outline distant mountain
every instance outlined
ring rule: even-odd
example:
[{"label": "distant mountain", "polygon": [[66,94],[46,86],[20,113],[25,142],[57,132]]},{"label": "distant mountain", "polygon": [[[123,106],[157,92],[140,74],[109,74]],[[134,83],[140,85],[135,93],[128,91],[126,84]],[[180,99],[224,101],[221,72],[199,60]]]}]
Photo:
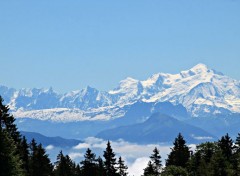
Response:
[{"label": "distant mountain", "polygon": [[[187,112],[187,116],[196,117],[207,117],[223,115],[228,115],[240,113],[240,82],[226,76],[221,73],[209,68],[203,64],[199,64],[188,70],[183,71],[178,74],[171,74],[159,73],[152,76],[143,82],[129,77],[124,80],[120,81],[119,85],[114,89],[107,92],[98,90],[94,88],[88,87],[82,90],[73,91],[65,94],[56,93],[52,88],[46,89],[22,89],[18,90],[4,86],[0,86],[0,94],[5,99],[5,103],[9,105],[15,117],[24,118],[32,118],[44,120],[61,121],[97,120],[107,120],[120,117],[124,117],[128,112],[128,110],[138,102],[144,102],[147,107],[149,104],[157,104],[163,102],[170,103],[175,106],[179,105],[185,108]],[[155,107],[154,111],[166,111],[164,108],[157,109],[155,105],[151,107]],[[167,113],[171,113],[171,108]]]},{"label": "distant mountain", "polygon": [[66,148],[72,147],[78,145],[80,143],[82,143],[82,141],[74,139],[65,139],[61,137],[48,137],[41,134],[40,133],[32,132],[21,131],[21,134],[25,136],[29,144],[33,138],[35,139],[37,143],[40,143],[45,147],[49,145],[51,145],[55,147],[59,147]]},{"label": "distant mountain", "polygon": [[[18,128],[23,131],[27,131],[38,132],[47,136],[60,136],[66,138],[83,139],[90,136],[94,136],[101,131],[111,128],[113,128],[124,125],[128,125],[142,122],[146,120],[153,113],[160,111],[171,116],[176,118],[180,120],[187,120],[188,115],[186,109],[181,105],[173,105],[168,102],[151,103],[141,102],[141,101],[125,107],[126,112],[127,111],[123,117],[107,120],[70,121],[65,122],[48,120],[38,120],[43,118],[47,119],[49,114],[50,113],[43,114],[39,113],[37,117],[40,117],[35,119],[29,118],[17,118],[16,121]],[[62,113],[60,118],[68,118],[68,114]],[[52,113],[51,119],[55,119],[53,117],[56,113]],[[60,117],[60,114],[56,114],[56,116]]]},{"label": "distant mountain", "polygon": [[205,130],[210,133],[215,135],[216,136],[220,137],[219,138],[227,133],[234,139],[236,138],[238,133],[240,133],[240,114],[232,114],[231,116],[227,116],[209,117],[201,117],[185,119],[184,122],[195,126]]},{"label": "distant mountain", "polygon": [[188,124],[178,120],[169,116],[158,113],[154,113],[150,118],[145,121],[141,123],[126,126],[122,126],[100,132],[96,137],[102,138],[108,140],[116,140],[121,139],[132,142],[141,143],[167,143],[174,140],[178,133],[182,133],[183,135],[189,143],[199,143],[205,141],[210,141],[215,139],[215,137],[209,133],[197,127]]}]

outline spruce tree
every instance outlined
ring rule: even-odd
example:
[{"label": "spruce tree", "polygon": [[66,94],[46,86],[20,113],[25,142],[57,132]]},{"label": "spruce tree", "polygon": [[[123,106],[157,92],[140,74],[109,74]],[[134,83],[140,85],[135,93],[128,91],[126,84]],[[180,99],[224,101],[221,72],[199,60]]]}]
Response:
[{"label": "spruce tree", "polygon": [[47,154],[46,153],[45,149],[43,148],[41,144],[37,145],[37,144],[34,139],[33,139],[30,144],[30,150],[31,148],[30,156],[29,167],[29,171],[31,176],[48,176],[52,174],[53,167]]},{"label": "spruce tree", "polygon": [[[207,170],[205,166],[206,166],[206,164],[201,157],[201,156],[200,152],[197,152],[193,155],[192,156],[189,162],[188,167],[189,175],[192,176],[202,176],[204,172],[201,172],[204,170],[202,169]],[[205,173],[204,175],[206,175]]]},{"label": "spruce tree", "polygon": [[232,165],[234,167],[232,168],[234,173],[233,175],[236,176],[240,176],[240,152],[236,152],[238,153],[234,153]]},{"label": "spruce tree", "polygon": [[21,147],[20,156],[23,163],[22,166],[25,171],[28,176],[29,174],[29,153],[30,155],[29,150],[29,146],[25,137],[24,135],[21,141]]},{"label": "spruce tree", "polygon": [[234,147],[234,150],[232,162],[234,172],[234,176],[239,176],[240,174],[239,175],[240,171],[240,133],[238,133],[238,137],[237,135]]},{"label": "spruce tree", "polygon": [[25,176],[25,174],[21,167],[21,161],[19,155],[16,154],[16,146],[13,140],[8,134],[5,130],[4,131],[0,125],[0,175],[3,176]]},{"label": "spruce tree", "polygon": [[168,159],[166,161],[166,166],[174,165],[175,166],[180,166],[184,168],[185,168],[190,157],[190,153],[189,148],[186,144],[186,142],[181,134],[182,133],[179,133],[173,144],[174,145],[172,149],[170,150],[172,150],[168,156]]},{"label": "spruce tree", "polygon": [[32,140],[29,145],[30,150],[29,161],[29,170],[30,176],[33,176],[35,171],[34,172],[35,168],[38,168],[37,153],[37,144],[35,140],[36,139],[32,139]]},{"label": "spruce tree", "polygon": [[158,149],[155,147],[153,151],[153,153],[150,157],[151,160],[153,164],[154,170],[154,175],[159,175],[161,171],[162,164],[161,163],[161,157]]},{"label": "spruce tree", "polygon": [[127,172],[128,167],[124,164],[124,162],[120,156],[117,163],[118,164],[117,171],[118,175],[121,176],[127,176],[128,173]]},{"label": "spruce tree", "polygon": [[97,160],[97,166],[98,164],[97,168],[98,166],[97,172],[98,174],[96,175],[101,176],[105,176],[106,175],[106,171],[105,170],[103,161],[101,157],[99,156]]},{"label": "spruce tree", "polygon": [[233,141],[228,134],[228,132],[225,136],[221,136],[223,137],[218,141],[218,145],[220,148],[225,158],[226,156],[227,161],[230,161],[231,158],[233,153],[232,152],[234,147],[233,146]]},{"label": "spruce tree", "polygon": [[105,159],[104,163],[106,172],[106,176],[115,176],[116,174],[116,166],[115,168],[116,162],[115,153],[113,152],[110,142],[108,141],[106,149],[104,152],[104,155],[103,155]]},{"label": "spruce tree", "polygon": [[196,151],[194,154],[191,158],[189,162],[188,170],[189,170],[190,175],[199,176],[206,175],[209,173],[210,173],[211,168],[210,167],[210,162],[211,160],[213,155],[214,155],[218,148],[217,144],[212,142],[207,142],[205,143],[200,144],[196,147]]},{"label": "spruce tree", "polygon": [[21,140],[21,136],[17,128],[16,124],[14,124],[15,120],[15,118],[11,115],[10,115],[9,111],[9,107],[3,104],[3,99],[0,95],[0,124],[2,128],[3,129],[7,131],[7,132],[14,141],[17,147],[17,149],[20,145]]},{"label": "spruce tree", "polygon": [[39,144],[37,148],[37,154],[39,166],[41,170],[40,174],[38,175],[44,176],[48,176],[52,174],[53,168],[53,167],[50,160],[48,156],[48,154],[46,154],[46,150],[42,147],[42,144]]},{"label": "spruce tree", "polygon": [[197,152],[206,163],[209,163],[213,155],[218,149],[218,147],[216,143],[211,142],[207,142],[205,143],[199,144],[196,149],[196,154]]},{"label": "spruce tree", "polygon": [[144,172],[143,176],[154,176],[155,171],[154,173],[154,167],[151,161],[149,161],[147,166],[144,170]]},{"label": "spruce tree", "polygon": [[78,176],[82,176],[82,172],[79,164],[77,164],[75,168],[75,175]]},{"label": "spruce tree", "polygon": [[[15,162],[15,160],[18,160],[18,163],[16,165],[16,169],[11,169],[13,170],[12,175],[16,174],[13,172],[21,172],[19,175],[22,173],[22,169],[24,169],[22,160],[20,159],[24,158],[20,155],[22,150],[21,145],[21,136],[17,129],[16,125],[14,123],[15,119],[14,118],[9,112],[9,107],[3,104],[3,100],[1,96],[0,97],[0,128],[1,138],[2,148],[0,148],[0,149],[2,153],[0,156],[1,163],[2,162],[6,159],[7,159],[5,165],[6,166],[2,165],[0,167],[4,167],[3,171],[4,170],[7,171],[7,165],[10,163]],[[9,149],[4,148],[7,147],[6,144],[8,145]],[[21,169],[17,168],[20,164]]]},{"label": "spruce tree", "polygon": [[[166,167],[161,174],[161,176],[188,176],[188,174],[186,170],[187,169],[181,168],[183,167],[177,166],[172,165],[167,167]],[[207,175],[200,175],[203,176],[209,176]]]},{"label": "spruce tree", "polygon": [[234,144],[235,153],[240,153],[240,133],[238,133],[238,136],[236,137],[235,146]]},{"label": "spruce tree", "polygon": [[219,150],[215,152],[212,158],[210,164],[209,162],[210,167],[210,171],[209,175],[218,176],[227,176],[228,174],[228,167],[227,169],[228,164],[225,157],[224,156],[221,150]]},{"label": "spruce tree", "polygon": [[147,175],[159,176],[161,172],[161,168],[162,166],[161,161],[161,157],[158,149],[155,147],[153,151],[153,153],[150,157],[150,160],[147,167],[144,170],[144,176]]},{"label": "spruce tree", "polygon": [[64,156],[62,151],[60,151],[60,152],[57,156],[57,161],[55,163],[54,175],[57,176],[65,176],[67,172],[66,170],[70,170],[67,168],[69,168],[66,163],[66,160]]},{"label": "spruce tree", "polygon": [[93,152],[92,154],[92,151],[88,148],[84,156],[84,160],[80,163],[82,166],[81,168],[83,175],[87,176],[96,175],[97,175],[97,171],[96,156]]},{"label": "spruce tree", "polygon": [[71,176],[75,175],[76,167],[75,169],[74,164],[73,162],[68,155],[64,156],[62,152],[61,150],[57,157],[57,162],[56,160],[54,174],[56,176],[68,176],[72,175]]}]

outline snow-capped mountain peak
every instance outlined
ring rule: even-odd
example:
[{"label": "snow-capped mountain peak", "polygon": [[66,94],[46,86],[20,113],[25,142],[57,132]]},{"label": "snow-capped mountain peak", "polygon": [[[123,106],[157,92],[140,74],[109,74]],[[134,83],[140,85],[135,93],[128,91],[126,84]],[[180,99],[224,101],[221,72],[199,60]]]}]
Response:
[{"label": "snow-capped mountain peak", "polygon": [[115,89],[108,92],[111,94],[123,94],[135,91],[138,87],[139,81],[130,77],[127,77],[127,78],[121,81],[120,80],[119,86]]},{"label": "snow-capped mountain peak", "polygon": [[[107,117],[118,117],[127,112],[122,108],[139,101],[146,102],[170,102],[175,105],[183,105],[191,116],[206,116],[218,114],[240,113],[240,82],[224,75],[210,68],[203,64],[198,64],[188,70],[182,71],[178,74],[158,73],[153,75],[147,79],[142,81],[129,77],[119,82],[119,85],[114,89],[107,92],[98,90],[89,86],[82,90],[73,91],[65,94],[57,94],[52,88],[48,89],[19,89],[21,90],[10,89],[4,86],[0,86],[0,94],[10,106],[13,111],[19,112],[20,108],[22,112],[31,111],[31,115],[36,110],[52,109],[56,108],[61,110],[65,108],[70,109],[79,109],[83,114],[86,113],[83,117],[94,118],[97,116],[97,119]],[[70,112],[79,112],[77,111],[67,111]],[[74,115],[74,119],[76,119],[76,115]],[[43,111],[46,112],[53,112],[51,111]]]},{"label": "snow-capped mountain peak", "polygon": [[206,72],[210,69],[204,64],[200,63],[190,69],[192,71],[197,74],[204,72]]},{"label": "snow-capped mountain peak", "polygon": [[197,65],[188,70],[184,71],[181,71],[180,74],[182,77],[183,78],[185,78],[198,75],[204,76],[208,75],[208,76],[212,75],[210,74],[213,73],[213,70],[209,69],[206,65],[202,64],[197,64]]}]

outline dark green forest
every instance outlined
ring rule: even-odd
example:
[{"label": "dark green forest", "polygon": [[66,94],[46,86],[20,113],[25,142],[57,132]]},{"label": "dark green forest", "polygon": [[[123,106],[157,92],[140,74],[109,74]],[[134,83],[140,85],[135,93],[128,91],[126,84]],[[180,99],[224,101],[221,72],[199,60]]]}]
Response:
[{"label": "dark green forest", "polygon": [[[80,163],[74,163],[68,155],[64,155],[62,151],[59,152],[55,163],[52,164],[43,146],[33,139],[29,144],[25,137],[21,135],[16,126],[14,117],[9,112],[9,107],[3,104],[3,100],[0,96],[0,176],[128,176],[127,168],[128,169],[122,157],[117,158],[113,150],[109,141],[106,145],[106,149],[103,153],[102,157],[97,157],[92,150],[88,148],[85,153],[84,158]],[[196,150],[192,151],[187,145],[183,136],[179,133],[175,139],[173,145],[166,161],[166,166],[162,166],[162,161],[159,150],[155,147],[149,158],[149,161],[144,170],[144,176],[240,176],[240,132],[235,140],[235,141],[227,134],[223,136],[216,142],[207,142],[197,145]]]}]

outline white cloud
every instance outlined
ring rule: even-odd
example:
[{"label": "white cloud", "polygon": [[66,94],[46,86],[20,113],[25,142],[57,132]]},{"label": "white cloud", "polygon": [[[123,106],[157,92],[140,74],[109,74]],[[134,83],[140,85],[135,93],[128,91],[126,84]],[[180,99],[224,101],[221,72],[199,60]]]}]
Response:
[{"label": "white cloud", "polygon": [[[172,146],[161,144],[149,144],[147,145],[132,143],[123,140],[120,140],[116,141],[111,141],[111,145],[113,149],[117,156],[121,156],[125,161],[129,168],[128,171],[130,175],[140,176],[142,174],[143,170],[147,165],[148,160],[149,162],[149,157],[152,153],[153,149],[156,147],[160,150],[160,154],[162,157],[163,165],[164,163],[166,158],[171,149],[169,148]],[[85,139],[84,143],[80,143],[72,149],[79,150],[89,148],[98,155],[102,156],[102,153],[106,148],[107,141],[106,141],[102,139],[91,137]],[[75,153],[71,153],[71,157],[73,157],[74,159]],[[78,157],[82,157],[84,155],[78,155]]]},{"label": "white cloud", "polygon": [[89,137],[85,139],[85,142],[88,143],[93,144],[100,143],[104,142],[104,140],[99,138],[91,137]]},{"label": "white cloud", "polygon": [[[146,167],[149,160],[149,157],[152,153],[154,148],[156,147],[159,149],[161,157],[162,163],[164,165],[165,165],[165,161],[170,151],[172,146],[164,144],[146,144],[148,145],[132,143],[122,140],[118,140],[116,141],[111,141],[111,145],[117,157],[121,156],[129,167],[128,171],[130,176],[131,175],[139,176],[143,173],[143,169]],[[74,160],[82,160],[86,148],[90,148],[97,156],[102,156],[103,152],[106,148],[107,141],[102,139],[91,137],[85,139],[84,143],[81,143],[74,147],[73,148],[74,152],[70,153],[69,154],[70,157]],[[189,144],[190,150],[194,151],[197,145],[193,144]]]},{"label": "white cloud", "polygon": [[54,146],[52,145],[48,145],[46,148],[46,150],[50,150],[54,149]]},{"label": "white cloud", "polygon": [[143,174],[143,169],[146,167],[149,160],[149,158],[147,157],[143,157],[141,158],[137,158],[133,163],[129,165],[128,171],[130,175],[139,176]]},{"label": "white cloud", "polygon": [[84,156],[82,153],[79,153],[73,152],[68,154],[71,159],[74,160],[78,158],[80,158]]},{"label": "white cloud", "polygon": [[86,143],[79,143],[78,145],[73,147],[73,149],[79,149],[77,150],[89,148],[92,146],[90,144]]},{"label": "white cloud", "polygon": [[199,140],[212,140],[214,138],[207,136],[194,136],[192,135],[193,138]]}]

